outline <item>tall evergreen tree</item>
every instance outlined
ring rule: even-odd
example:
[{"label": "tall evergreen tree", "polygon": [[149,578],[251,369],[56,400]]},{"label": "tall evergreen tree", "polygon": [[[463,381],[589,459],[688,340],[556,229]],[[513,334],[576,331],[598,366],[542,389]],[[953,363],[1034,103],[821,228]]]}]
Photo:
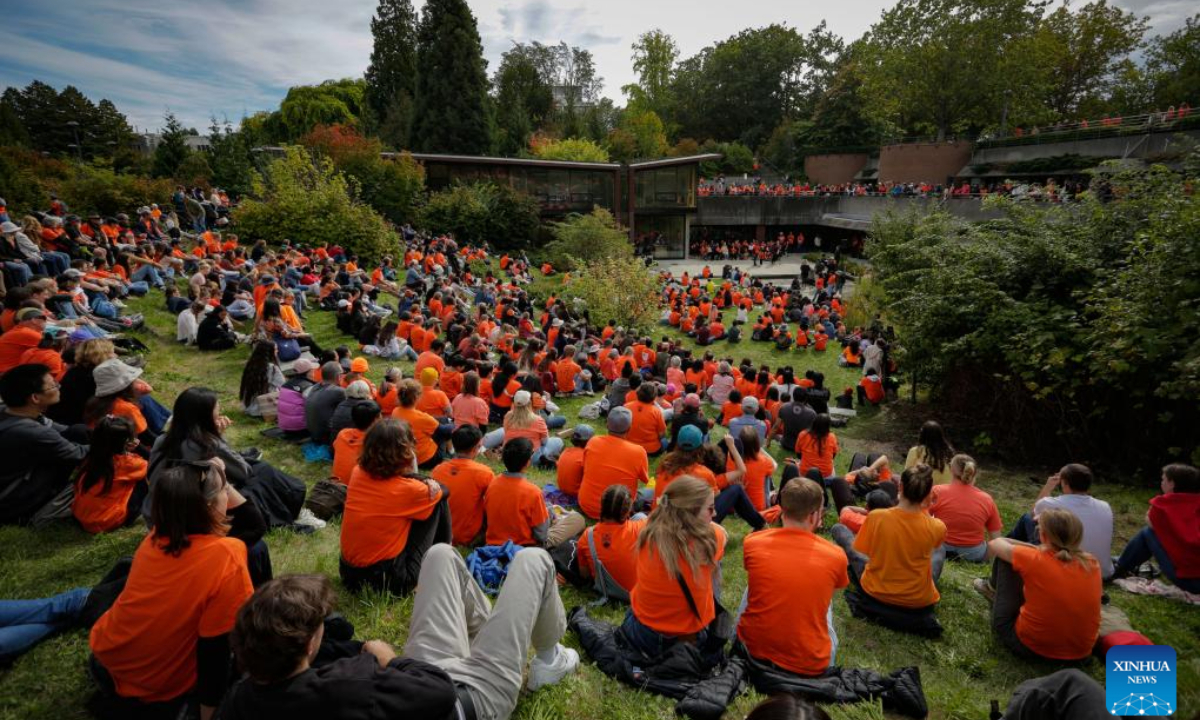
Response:
[{"label": "tall evergreen tree", "polygon": [[418,32],[416,116],[413,135],[415,148],[423,151],[469,154],[481,154],[490,147],[489,126],[485,104],[488,85],[480,38],[475,18],[464,0],[427,0]]},{"label": "tall evergreen tree", "polygon": [[410,145],[417,82],[416,71],[417,17],[410,0],[381,0],[371,23],[374,45],[365,77],[367,85],[366,100],[372,112],[378,133],[383,141],[398,148],[406,148]]},{"label": "tall evergreen tree", "polygon": [[22,122],[19,110],[19,92],[16,88],[8,87],[0,98],[0,145],[27,147],[30,143],[29,133]]},{"label": "tall evergreen tree", "polygon": [[176,171],[191,152],[185,141],[188,133],[173,113],[168,112],[165,117],[165,125],[160,142],[155,150],[153,162],[153,174],[157,177],[173,177]]}]

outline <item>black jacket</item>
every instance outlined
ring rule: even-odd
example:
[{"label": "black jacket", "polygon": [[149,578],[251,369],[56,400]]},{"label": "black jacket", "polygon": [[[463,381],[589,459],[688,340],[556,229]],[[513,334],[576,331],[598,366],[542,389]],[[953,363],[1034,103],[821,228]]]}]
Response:
[{"label": "black jacket", "polygon": [[396,657],[386,668],[380,668],[376,659],[367,653],[308,670],[282,682],[265,685],[244,678],[227,694],[218,714],[219,720],[395,720],[399,718],[450,720],[457,717],[456,708],[457,696],[453,682],[443,670],[422,661]]},{"label": "black jacket", "polygon": [[88,454],[88,446],[75,443],[63,437],[62,433],[67,428],[46,418],[32,419],[0,412],[0,480],[0,524],[24,523],[68,484],[72,472]]}]

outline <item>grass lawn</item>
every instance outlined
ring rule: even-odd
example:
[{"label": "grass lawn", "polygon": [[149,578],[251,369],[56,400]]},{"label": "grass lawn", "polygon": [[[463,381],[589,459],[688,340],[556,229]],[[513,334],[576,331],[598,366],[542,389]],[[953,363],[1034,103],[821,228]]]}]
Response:
[{"label": "grass lawn", "polygon": [[[932,641],[897,633],[851,618],[842,599],[835,599],[836,626],[840,639],[839,664],[886,671],[918,664],[933,718],[986,719],[990,700],[1000,699],[1002,708],[1019,682],[1059,669],[1054,664],[1019,661],[999,645],[988,628],[988,604],[971,589],[971,580],[985,574],[985,567],[951,563],[942,577],[939,616],[947,630],[942,640]],[[235,397],[247,348],[209,355],[174,344],[175,319],[162,309],[160,294],[131,304],[147,314],[148,326],[141,336],[151,348],[146,376],[165,405],[189,385],[205,385],[218,390],[224,411],[236,421],[228,436],[235,447],[261,446],[270,462],[312,484],[327,474],[326,466],[305,463],[298,446],[267,440],[258,434],[265,425],[240,413]],[[39,531],[15,527],[0,527],[0,598],[32,598],[94,583],[120,556],[132,554],[144,531],[139,527],[93,538],[68,522]],[[82,631],[70,631],[49,640],[0,673],[0,718],[57,719],[87,716],[82,706],[91,689],[85,670],[87,639]],[[619,686],[586,662],[579,673],[560,684],[522,697],[515,718],[671,718],[674,702]],[[1179,659],[1179,716],[1190,717],[1200,711],[1200,615],[1195,608],[1169,601],[1130,595],[1110,588],[1111,601],[1126,611],[1139,629],[1157,643],[1175,646]],[[901,460],[926,409],[903,402],[865,413],[837,433],[843,449],[837,461],[840,472],[855,451],[881,451]],[[267,537],[276,574],[320,572],[337,580],[338,524],[306,537],[279,530]],[[340,608],[355,624],[360,638],[380,638],[400,646],[406,637],[411,600],[341,593]],[[980,485],[994,495],[1007,525],[1030,507],[1038,488],[1027,480],[1030,475],[1045,477],[1047,469],[997,468],[983,461]],[[822,369],[833,392],[855,383],[857,374],[835,367],[836,353],[781,353],[765,345],[746,343],[733,347],[719,344],[717,352],[768,364]],[[1117,518],[1116,550],[1142,525],[1150,491],[1109,483],[1096,487],[1097,494],[1111,503]],[[724,604],[736,608],[746,585],[739,544],[749,528],[734,516],[725,523],[733,539],[724,564]],[[337,336],[331,313],[309,313],[308,327],[326,348],[349,340]],[[884,718],[877,703],[829,708],[835,718]],[[726,717],[741,717],[761,699],[751,691],[739,699]],[[566,587],[562,597],[568,609],[593,598]],[[1104,664],[1090,659],[1082,668],[1103,684]],[[624,608],[606,607],[594,613],[618,623]],[[569,420],[575,423],[581,399],[561,403]],[[533,479],[541,484],[553,478],[550,473],[536,472]],[[375,362],[371,375],[381,377],[385,363]],[[564,642],[579,647],[570,633]]]}]

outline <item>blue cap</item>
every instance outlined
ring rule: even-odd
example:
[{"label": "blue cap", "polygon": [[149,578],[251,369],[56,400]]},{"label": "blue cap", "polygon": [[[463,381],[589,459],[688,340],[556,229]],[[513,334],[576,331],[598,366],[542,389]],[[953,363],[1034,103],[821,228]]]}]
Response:
[{"label": "blue cap", "polygon": [[690,451],[697,449],[703,445],[703,434],[697,426],[693,425],[685,425],[680,431],[677,437],[677,446],[681,449]]}]

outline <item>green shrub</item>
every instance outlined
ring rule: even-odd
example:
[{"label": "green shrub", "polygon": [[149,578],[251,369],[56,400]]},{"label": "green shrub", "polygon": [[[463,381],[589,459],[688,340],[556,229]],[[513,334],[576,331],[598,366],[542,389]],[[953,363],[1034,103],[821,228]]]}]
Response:
[{"label": "green shrub", "polygon": [[592,323],[600,326],[613,319],[619,325],[629,329],[648,330],[656,319],[659,308],[657,279],[642,263],[631,257],[608,257],[595,260],[580,268],[578,275],[563,290],[563,296],[578,297],[584,301]]},{"label": "green shrub", "polygon": [[263,178],[255,183],[254,197],[243,201],[232,214],[241,234],[250,240],[263,239],[276,244],[285,239],[311,246],[326,242],[335,242],[370,262],[385,254],[397,254],[400,246],[398,237],[373,209],[352,197],[351,186],[344,176],[337,172],[328,158],[313,158],[303,147],[287,147],[285,156],[272,161],[267,167]]},{"label": "green shrub", "polygon": [[504,184],[482,182],[470,184],[457,184],[445,190],[431,195],[421,213],[423,227],[435,233],[452,233],[460,242],[475,243],[486,242],[501,250],[518,250],[528,248],[537,235],[539,224],[539,205],[535,199]]},{"label": "green shrub", "polygon": [[552,224],[551,230],[554,240],[547,248],[547,255],[556,268],[569,269],[603,258],[618,258],[633,259],[633,248],[626,231],[622,229],[610,212],[598,207],[588,214],[571,214],[563,221]]},{"label": "green shrub", "polygon": [[532,144],[534,155],[540,159],[582,162],[609,162],[610,158],[608,151],[593,141],[579,138],[567,138],[559,140],[549,140]]},{"label": "green shrub", "polygon": [[71,176],[57,184],[57,191],[63,201],[76,213],[82,215],[92,211],[105,215],[114,215],[121,212],[130,213],[137,207],[156,203],[168,208],[175,183],[168,179],[153,179],[142,176],[118,174],[110,169],[79,165]]}]

